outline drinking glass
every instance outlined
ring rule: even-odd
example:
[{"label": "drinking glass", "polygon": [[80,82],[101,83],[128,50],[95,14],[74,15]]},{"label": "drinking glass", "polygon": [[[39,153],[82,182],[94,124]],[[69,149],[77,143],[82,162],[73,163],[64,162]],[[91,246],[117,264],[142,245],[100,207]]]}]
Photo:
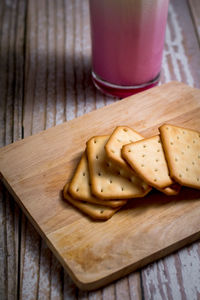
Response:
[{"label": "drinking glass", "polygon": [[157,85],[159,81],[164,43],[169,0],[90,0],[90,15],[91,31],[92,53],[92,78],[95,86],[103,92],[110,95],[116,96],[121,98]]}]

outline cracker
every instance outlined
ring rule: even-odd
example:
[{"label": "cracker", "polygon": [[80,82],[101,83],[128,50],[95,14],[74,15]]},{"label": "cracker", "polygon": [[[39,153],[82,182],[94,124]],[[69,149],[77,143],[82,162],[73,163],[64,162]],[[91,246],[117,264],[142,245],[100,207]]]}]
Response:
[{"label": "cracker", "polygon": [[109,136],[97,136],[90,139],[87,143],[87,151],[89,171],[91,182],[91,189],[93,194],[97,197],[103,199],[127,199],[146,196],[145,195],[150,191],[150,187],[138,177],[131,173],[132,176],[129,179],[121,176],[122,169],[116,172],[111,163],[108,159],[104,147],[108,140]]},{"label": "cracker", "polygon": [[173,182],[169,175],[169,172],[163,149],[159,135],[157,135],[152,137],[135,142],[128,145],[123,146],[122,151],[122,155],[140,177],[150,185],[156,188],[161,189],[170,186]]},{"label": "cracker", "polygon": [[159,128],[164,149],[166,157],[167,162],[169,167],[170,175],[173,179],[181,185],[190,187],[200,189],[200,132],[193,130],[167,124],[164,124]]},{"label": "cracker", "polygon": [[181,187],[178,183],[175,183],[171,185],[171,186],[163,188],[164,189],[160,189],[160,191],[169,196],[171,196],[178,195],[180,191]]},{"label": "cracker", "polygon": [[66,200],[75,207],[82,212],[87,215],[91,218],[95,220],[106,220],[112,217],[114,213],[118,211],[120,208],[121,207],[114,208],[108,207],[101,205],[91,203],[83,202],[73,199],[71,195],[68,192],[68,185],[67,183],[64,187],[63,191],[63,195]]},{"label": "cracker", "polygon": [[129,127],[125,126],[118,126],[114,130],[105,146],[105,150],[107,155],[109,159],[116,163],[121,167],[123,168],[127,168],[128,170],[132,170],[131,169],[121,155],[121,150],[124,145],[143,139],[144,137]]},{"label": "cracker", "polygon": [[126,200],[105,200],[99,199],[93,196],[91,192],[90,186],[90,182],[88,166],[87,157],[85,152],[84,152],[77,167],[68,189],[69,193],[71,194],[74,199],[91,203],[94,203],[111,207],[118,207],[126,204]]}]

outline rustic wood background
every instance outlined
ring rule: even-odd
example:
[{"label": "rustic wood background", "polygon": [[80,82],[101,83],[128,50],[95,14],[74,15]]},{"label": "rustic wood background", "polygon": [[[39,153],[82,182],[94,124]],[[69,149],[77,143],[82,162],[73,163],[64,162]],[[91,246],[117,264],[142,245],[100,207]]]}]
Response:
[{"label": "rustic wood background", "polygon": [[[91,65],[90,58],[90,42],[88,0],[0,0],[0,147],[71,119],[118,100],[102,95],[92,85],[90,74]],[[77,289],[61,266],[3,186],[0,183],[0,299],[78,299],[101,300],[142,299],[200,299],[200,243],[197,242],[126,277],[106,287],[94,292],[83,292]],[[169,12],[161,80],[161,84],[173,80],[181,81],[200,89],[200,0],[171,0]]]}]

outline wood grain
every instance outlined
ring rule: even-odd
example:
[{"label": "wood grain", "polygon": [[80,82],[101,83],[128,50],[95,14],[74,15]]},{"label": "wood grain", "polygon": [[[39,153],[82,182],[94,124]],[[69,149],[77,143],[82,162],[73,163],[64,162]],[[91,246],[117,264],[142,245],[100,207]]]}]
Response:
[{"label": "wood grain", "polygon": [[188,0],[189,5],[191,10],[192,18],[192,19],[194,23],[195,29],[197,33],[197,37],[200,45],[200,2],[197,0]]},{"label": "wood grain", "polygon": [[[97,93],[92,84],[90,77],[90,48],[88,2],[67,0],[59,1],[34,1],[11,0],[0,2],[0,53],[2,48],[4,55],[0,62],[1,66],[0,73],[0,89],[1,93],[0,106],[0,135],[3,140],[2,146],[11,142],[12,131],[15,136],[13,140],[21,138],[21,115],[23,111],[23,126],[26,136],[52,126],[65,119],[70,120],[77,116],[111,103],[117,100]],[[199,87],[200,67],[197,27],[194,26],[196,17],[198,25],[198,1],[172,0],[170,6],[165,48],[161,78],[162,83],[167,82],[173,79],[181,80],[190,85]],[[51,251],[46,255],[44,243],[38,241],[37,233],[33,234],[36,238],[33,242],[37,250],[34,255],[39,255],[40,259],[30,261],[31,255],[27,255],[26,247],[34,251],[28,246],[29,236],[34,229],[26,230],[30,224],[22,215],[22,233],[15,235],[21,255],[21,261],[15,256],[16,261],[21,273],[20,299],[27,299],[32,298],[50,299],[54,296],[84,299],[90,298],[90,293],[79,293],[70,282],[69,277],[60,269],[55,268],[58,288],[51,286],[52,268],[56,260],[51,257]],[[198,291],[200,266],[195,242],[193,247],[182,250],[184,254],[182,259],[172,256],[161,261],[161,267],[155,269],[153,265],[142,271],[142,282],[139,275],[137,282],[141,283],[144,299],[154,298],[155,292],[167,289],[169,297],[175,298],[179,296],[193,298],[198,297]],[[1,239],[3,245],[7,245],[9,252],[13,252],[13,244],[5,242],[9,239],[9,231],[4,231],[7,221],[3,208]],[[116,283],[96,294],[97,297],[104,299],[116,299],[115,289],[119,283]],[[48,70],[43,78],[44,84],[33,85],[37,75],[40,71],[40,63],[45,64],[47,58],[47,67],[42,66],[43,70]],[[61,100],[61,105],[56,104],[59,100],[56,94],[58,90],[57,71],[61,66],[61,71],[59,88],[63,89],[65,101]],[[1,264],[3,272],[1,278],[6,278],[7,268],[5,259],[7,251],[3,246]],[[34,48],[38,35],[38,25],[43,18],[40,36],[47,34],[46,38],[40,39],[41,47]],[[64,49],[56,46],[58,28],[63,31],[59,37],[64,39]],[[134,296],[134,290],[137,291],[137,286],[132,283],[129,287],[130,299]],[[15,69],[13,74],[13,67],[7,68],[8,60],[13,54]],[[3,293],[7,297],[6,280],[0,280]],[[17,286],[15,279],[17,275],[9,272],[10,283]],[[189,12],[187,3],[194,3],[195,10]],[[7,82],[14,77],[14,84],[9,84],[10,92],[8,93]],[[15,225],[11,222],[8,228],[12,232],[16,230]],[[17,42],[13,45],[13,34],[9,35],[14,29]],[[45,117],[37,122],[37,113],[42,116],[42,109]],[[34,100],[33,93],[39,96],[41,104]],[[37,271],[32,273],[33,277],[28,277],[29,268]],[[11,20],[10,16],[17,8],[17,15]],[[25,7],[27,3],[29,13],[25,19]],[[23,73],[24,60],[26,57],[26,74]],[[10,104],[7,105],[7,94],[16,96],[10,96]],[[41,50],[48,55],[42,60]],[[64,69],[62,72],[62,63],[64,59]],[[2,199],[5,206],[6,196]],[[23,93],[23,84],[25,84],[25,93]],[[32,290],[37,290],[36,294],[32,294]],[[24,106],[20,96],[24,98]],[[63,119],[63,105],[65,115]],[[20,50],[25,46],[25,51]],[[39,14],[40,18],[34,17]],[[24,41],[24,30],[26,38]],[[38,59],[39,64],[35,65]],[[136,299],[140,298],[139,293]],[[18,210],[16,205],[16,215]],[[158,298],[160,294],[156,292]],[[92,297],[96,296],[93,292]],[[25,297],[29,294],[29,298]]]},{"label": "wood grain", "polygon": [[[8,2],[1,0],[0,9],[0,57],[0,93],[1,97],[0,102],[0,147],[22,138],[22,130],[21,123],[23,107],[23,79],[24,51],[23,47],[24,43],[24,30],[25,26],[24,22],[26,5],[24,0]],[[1,220],[0,233],[0,299],[16,299],[18,294],[19,278],[19,269],[20,265],[19,254],[20,244],[21,212],[10,195],[0,182],[0,222]]]},{"label": "wood grain", "polygon": [[[45,1],[41,6],[39,1],[33,1],[28,5],[26,52],[25,100],[23,125],[25,136],[63,122],[65,119],[70,120],[77,116],[95,109],[96,107],[96,91],[92,84],[90,76],[90,46],[88,8],[87,2],[83,1]],[[57,296],[77,294],[76,287],[71,282],[68,275],[59,268],[54,268],[54,272],[51,272],[56,259],[48,255],[45,260],[39,260],[39,268],[36,261],[25,260],[28,236],[29,232],[24,230],[23,240],[21,253],[22,257],[21,274],[25,274],[22,278],[20,291],[22,298],[30,297],[34,294],[35,288],[43,282],[46,284],[43,289],[43,294],[45,293],[49,299],[52,297],[51,287],[52,277],[58,278],[56,288],[57,292]],[[41,81],[41,87],[45,81],[46,90],[42,89],[38,93],[39,101],[35,101],[34,95],[36,75],[41,72],[40,68],[44,69],[46,63],[47,65],[47,73],[43,72],[44,76]],[[37,53],[40,51],[35,48],[38,43],[37,28],[41,22],[44,25],[40,27],[43,35],[48,37],[41,41],[44,50],[43,55],[39,60]],[[37,243],[38,239],[33,242],[34,243],[37,255],[43,257],[43,250],[44,242]],[[57,39],[57,27],[59,27],[61,39],[63,39],[63,48],[58,47],[56,43]],[[24,268],[27,265],[26,271],[32,265],[35,271],[32,274],[35,279],[31,281]],[[59,86],[57,86],[57,72],[61,72],[60,67],[65,66],[59,78]],[[97,107],[105,97],[98,93],[99,97]],[[59,95],[59,87],[64,90],[64,98]],[[41,9],[40,18],[37,17],[37,10]],[[34,116],[40,115],[39,124]],[[43,268],[47,269],[47,272],[39,272]],[[28,226],[25,222],[24,227]],[[28,293],[24,293],[25,289]],[[111,99],[111,102],[116,101]]]},{"label": "wood grain", "polygon": [[200,53],[199,48],[198,41],[196,37],[196,32],[193,23],[188,10],[188,4],[186,0],[174,0],[169,6],[169,11],[167,27],[166,32],[166,38],[165,49],[163,57],[163,68],[161,74],[161,81],[167,82],[171,80],[176,80],[184,82],[192,86],[199,88],[200,86],[199,81],[200,75],[199,68],[195,67],[200,64]]},{"label": "wood grain", "polygon": [[[196,38],[196,31],[194,25],[194,19],[190,17],[188,9],[189,1],[171,1],[169,12],[166,36],[165,50],[163,58],[163,69],[161,75],[162,83],[174,79],[183,81],[189,84],[189,85],[199,87],[199,80],[200,76],[199,69],[195,66],[200,63],[199,53],[198,38]],[[193,247],[197,247],[199,252],[200,246],[199,242],[188,248],[186,247],[180,251],[184,254],[184,259],[180,260],[179,253],[166,257],[157,263],[153,264],[146,268],[142,269],[141,274],[142,281],[141,281],[144,298],[149,299],[156,297],[159,299],[185,299],[189,298],[198,299],[200,282],[198,279],[199,278],[200,266],[199,260]],[[191,263],[193,261],[192,266],[188,267]]]},{"label": "wood grain", "polygon": [[[99,134],[103,132],[111,132],[117,122],[131,126],[139,131],[154,132],[161,123],[168,122],[181,125],[183,124],[199,130],[200,126],[200,105],[199,101],[200,91],[179,83],[174,82],[153,89],[121,101],[117,103],[100,109],[76,119],[47,130],[1,149],[0,152],[1,162],[0,166],[3,180],[29,218],[53,251],[56,256],[65,267],[78,286],[83,289],[94,289],[110,282],[133,270],[165,255],[199,238],[199,192],[186,190],[169,202],[169,198],[158,193],[130,203],[131,210],[124,209],[107,222],[101,223],[92,222],[74,210],[61,199],[59,194],[65,182],[69,180],[78,158],[85,147],[85,143],[90,136]],[[143,120],[140,115],[141,103],[143,108]],[[134,121],[129,117],[136,113]],[[30,241],[29,246],[34,247],[34,243]],[[189,221],[189,226],[181,226]],[[150,243],[153,238],[155,243]],[[121,224],[119,228],[116,224]]]},{"label": "wood grain", "polygon": [[[58,1],[30,1],[28,6],[26,44],[26,65],[25,88],[24,119],[23,117],[24,136],[27,136],[47,128],[51,127],[57,123],[59,113],[62,117],[59,122],[64,121],[64,110],[58,102],[63,103],[64,97],[60,94],[64,87],[64,77],[61,79],[60,70],[61,65],[64,65],[64,52],[62,48],[59,50],[60,45],[59,40],[64,38],[61,34],[65,32],[61,25],[62,17],[61,19],[60,14],[64,16],[64,2]],[[23,223],[23,242],[21,248],[21,274],[20,299],[52,299],[61,299],[63,294],[63,286],[64,282],[63,270],[58,262],[52,254],[45,242],[41,240],[39,236],[32,226],[25,219]],[[64,289],[68,290],[67,280]],[[56,33],[59,28],[59,37]]]}]

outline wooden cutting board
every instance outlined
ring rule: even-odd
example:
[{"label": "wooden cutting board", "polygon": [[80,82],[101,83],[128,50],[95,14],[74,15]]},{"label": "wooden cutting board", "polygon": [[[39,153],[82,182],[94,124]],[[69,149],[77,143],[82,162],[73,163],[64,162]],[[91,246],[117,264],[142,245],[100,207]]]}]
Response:
[{"label": "wooden cutting board", "polygon": [[172,82],[117,102],[76,119],[65,123],[0,149],[0,168],[1,178],[20,206],[75,282],[81,289],[90,290],[100,287],[177,249],[199,238],[200,234],[200,191],[184,188],[179,196],[169,197],[155,191],[142,199],[131,200],[128,205],[106,222],[95,222],[81,214],[62,199],[62,189],[65,183],[70,180],[79,158],[85,147],[85,143],[91,136],[110,133],[118,125],[128,125],[147,136],[158,133],[158,126],[165,122],[200,130],[200,91],[178,82]]}]

